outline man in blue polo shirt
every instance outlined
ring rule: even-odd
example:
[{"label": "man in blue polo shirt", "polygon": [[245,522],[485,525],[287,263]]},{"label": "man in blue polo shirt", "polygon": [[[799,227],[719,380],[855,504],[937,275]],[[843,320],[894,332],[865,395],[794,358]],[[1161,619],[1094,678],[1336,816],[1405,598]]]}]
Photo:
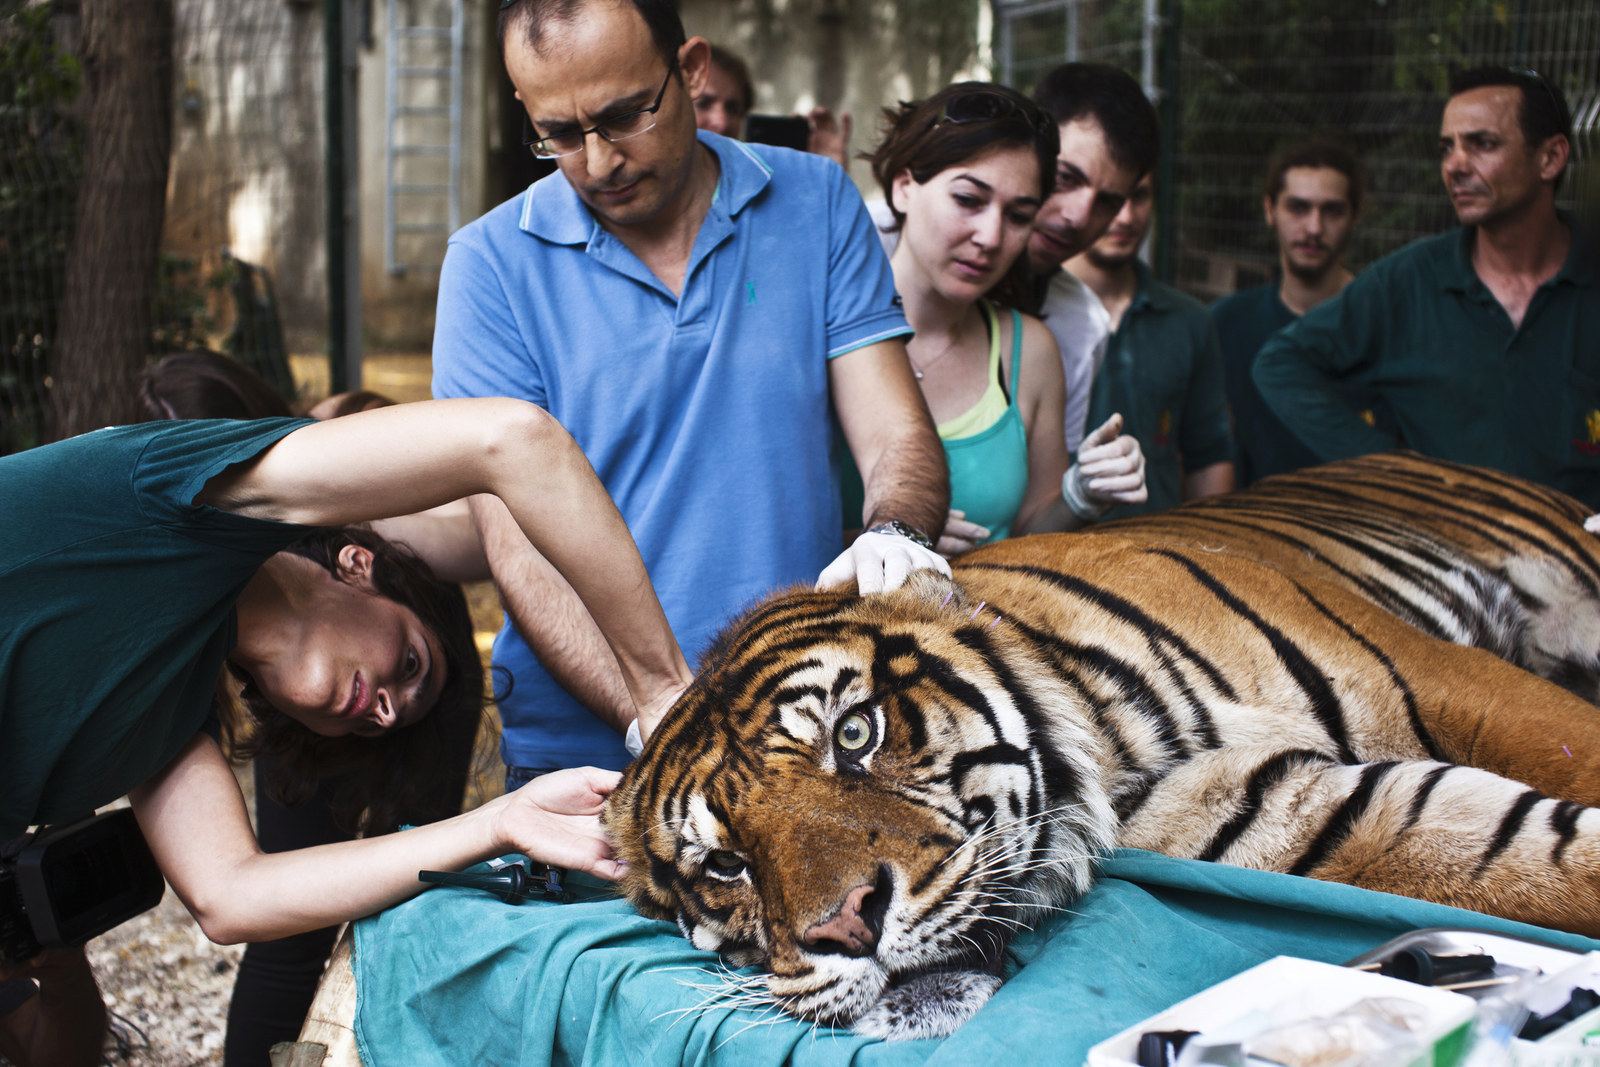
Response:
[{"label": "man in blue polo shirt", "polygon": [[[1263,399],[1320,459],[1329,460],[1402,446],[1441,458],[1492,467],[1555,487],[1600,510],[1600,288],[1583,233],[1555,205],[1556,190],[1571,153],[1571,117],[1557,88],[1533,71],[1486,67],[1456,76],[1442,117],[1439,138],[1441,174],[1462,226],[1439,236],[1423,239],[1373,263],[1344,290],[1265,343],[1252,374]],[[1367,424],[1341,389],[1366,389],[1377,395],[1399,432]]]},{"label": "man in blue polo shirt", "polygon": [[[500,33],[507,69],[528,115],[533,152],[556,161],[560,171],[463,229],[452,239],[442,273],[434,350],[436,396],[510,395],[545,406],[577,440],[629,523],[681,646],[692,659],[741,606],[786,584],[856,580],[864,592],[898,584],[912,568],[946,566],[925,544],[943,527],[949,496],[943,454],[903,351],[907,326],[894,298],[893,279],[859,195],[836,164],[819,157],[696,133],[693,100],[703,87],[710,58],[704,39],[687,39],[669,0],[591,0],[558,8],[548,0],[514,0],[502,7]],[[622,734],[636,716],[606,645],[571,593],[491,503],[473,507],[509,617],[495,644],[495,663],[512,674],[510,694],[500,702],[509,784],[565,764],[619,765],[626,759]],[[829,405],[866,480],[865,533],[839,559],[841,520]]]}]

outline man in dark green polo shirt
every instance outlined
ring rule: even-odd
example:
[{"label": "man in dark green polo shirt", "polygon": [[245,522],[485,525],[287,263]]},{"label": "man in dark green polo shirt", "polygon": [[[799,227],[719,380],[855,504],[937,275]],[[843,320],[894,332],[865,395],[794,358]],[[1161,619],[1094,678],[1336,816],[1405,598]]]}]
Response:
[{"label": "man in dark green polo shirt", "polygon": [[[1367,182],[1361,161],[1342,145],[1322,137],[1292,144],[1272,157],[1263,188],[1263,213],[1278,246],[1279,276],[1270,282],[1219,299],[1208,308],[1221,346],[1226,392],[1233,415],[1237,480],[1241,488],[1269,475],[1296,470],[1320,462],[1313,452],[1266,406],[1251,378],[1252,365],[1266,340],[1316,306],[1337,295],[1354,276],[1344,263],[1344,254],[1362,207]],[[1351,401],[1370,415],[1371,403],[1364,395]]]},{"label": "man in dark green polo shirt", "polygon": [[1122,517],[1171,507],[1187,500],[1229,491],[1234,486],[1233,452],[1217,336],[1200,302],[1154,279],[1148,267],[1137,257],[1152,220],[1154,178],[1146,173],[1104,234],[1086,252],[1068,261],[1067,268],[1101,300],[1113,326],[1103,364],[1094,376],[1087,423],[1094,427],[1119,410],[1124,416],[1124,432],[1137,438],[1145,454],[1148,501],[1138,505],[1117,505],[1108,517]]},{"label": "man in dark green polo shirt", "polygon": [[[1593,261],[1571,219],[1554,208],[1555,192],[1570,155],[1571,116],[1557,89],[1534,72],[1484,67],[1456,77],[1440,124],[1441,173],[1462,227],[1413,244],[1372,264],[1342,292],[1269,341],[1257,359],[1253,377],[1267,403],[1321,459],[1328,460],[1401,446],[1451,460],[1496,468],[1556,487],[1600,510],[1600,298]],[[1394,434],[1367,424],[1336,389],[1343,383],[1375,390],[1398,428]]]}]

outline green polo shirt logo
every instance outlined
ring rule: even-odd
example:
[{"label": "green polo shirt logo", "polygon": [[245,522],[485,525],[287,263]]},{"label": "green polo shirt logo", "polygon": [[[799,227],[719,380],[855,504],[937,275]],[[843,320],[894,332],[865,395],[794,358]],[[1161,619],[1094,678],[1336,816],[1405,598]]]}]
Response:
[{"label": "green polo shirt logo", "polygon": [[1587,441],[1576,439],[1572,440],[1572,446],[1585,455],[1595,455],[1600,454],[1600,410],[1591,410],[1585,417],[1585,429],[1588,437]]}]

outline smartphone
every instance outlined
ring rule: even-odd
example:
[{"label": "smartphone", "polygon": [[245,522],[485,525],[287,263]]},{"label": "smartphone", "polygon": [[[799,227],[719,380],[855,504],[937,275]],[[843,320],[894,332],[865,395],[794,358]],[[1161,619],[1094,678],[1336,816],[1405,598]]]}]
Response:
[{"label": "smartphone", "polygon": [[745,121],[745,139],[751,142],[768,144],[804,151],[808,148],[810,128],[806,118],[799,116],[785,116],[761,114],[749,114]]}]

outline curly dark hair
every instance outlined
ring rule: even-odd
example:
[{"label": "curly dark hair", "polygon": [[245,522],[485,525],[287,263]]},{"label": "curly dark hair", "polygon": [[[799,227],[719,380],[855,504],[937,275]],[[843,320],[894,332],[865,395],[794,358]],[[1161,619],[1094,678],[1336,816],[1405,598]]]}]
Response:
[{"label": "curly dark hair", "polygon": [[[885,132],[878,147],[866,156],[895,220],[895,231],[904,225],[904,216],[893,203],[892,187],[896,176],[908,170],[916,183],[925,183],[943,171],[995,149],[1020,147],[1032,150],[1038,164],[1041,201],[1051,193],[1060,141],[1057,126],[1031,99],[1005,86],[984,82],[963,82],[950,85],[919,102],[902,101],[897,108],[884,108]],[[1001,304],[1022,308],[1030,293],[1026,255],[1020,255],[988,295]],[[944,120],[950,102],[976,94],[993,96],[1010,104],[994,117],[976,121]]]},{"label": "curly dark hair", "polygon": [[1263,188],[1266,197],[1275,202],[1285,188],[1287,171],[1296,168],[1327,168],[1341,173],[1347,180],[1347,197],[1352,213],[1359,213],[1363,205],[1368,183],[1366,170],[1360,159],[1340,142],[1328,136],[1318,136],[1289,145],[1275,153],[1270,162]]},{"label": "curly dark hair", "polygon": [[446,674],[438,702],[420,721],[374,738],[320,736],[276,709],[250,687],[240,697],[244,722],[224,722],[225,745],[233,759],[272,756],[265,783],[271,797],[291,807],[308,801],[325,779],[333,785],[330,808],[342,827],[369,835],[388,832],[408,823],[428,823],[460,813],[469,778],[476,737],[487,706],[485,678],[465,597],[458,586],[435,579],[428,565],[405,548],[362,526],[318,528],[282,551],[308,558],[342,581],[337,561],[340,549],[351,544],[373,553],[372,582],[377,593],[412,610],[440,642]]}]

